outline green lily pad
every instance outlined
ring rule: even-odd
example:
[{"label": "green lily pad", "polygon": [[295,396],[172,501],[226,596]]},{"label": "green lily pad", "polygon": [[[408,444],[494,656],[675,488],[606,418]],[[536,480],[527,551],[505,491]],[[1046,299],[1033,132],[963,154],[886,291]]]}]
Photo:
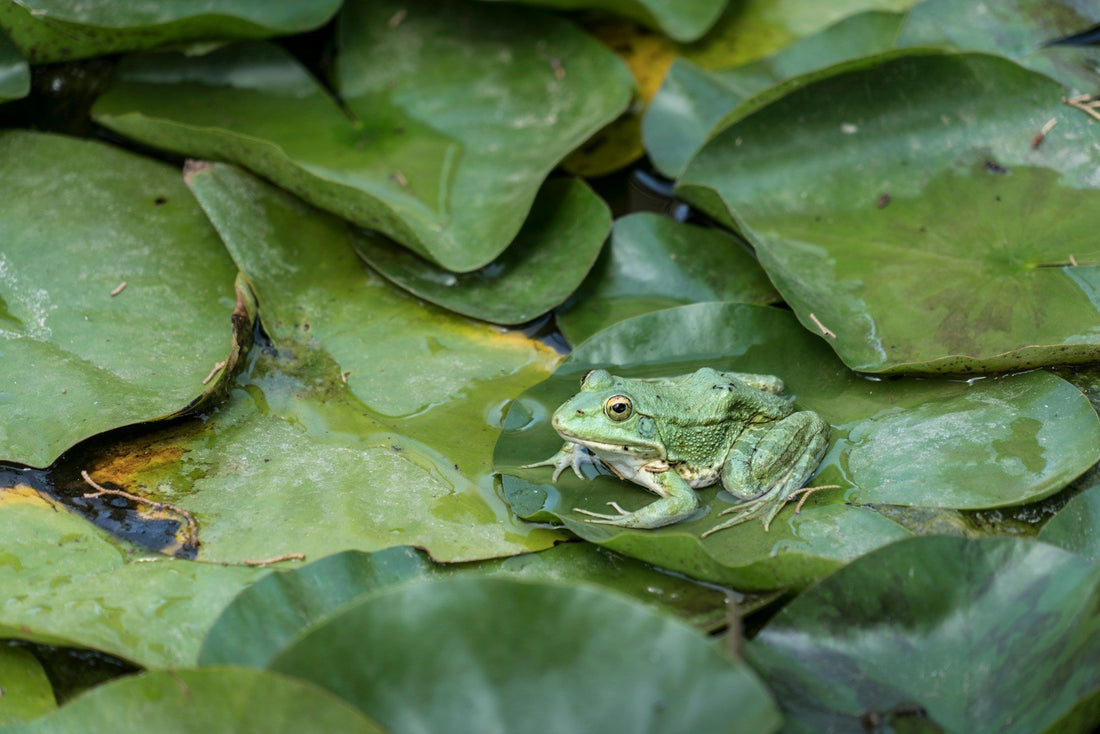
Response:
[{"label": "green lily pad", "polygon": [[[828,342],[851,368],[871,372],[954,372],[995,371],[1094,360],[1100,345],[1100,316],[1096,295],[1100,280],[1100,252],[1094,236],[1100,193],[1090,187],[1100,155],[1088,142],[1096,137],[1087,116],[1061,104],[1062,86],[1001,57],[927,54],[885,60],[872,68],[837,74],[805,86],[731,125],[713,138],[690,163],[678,190],[715,213],[732,217],[755,249],[765,270],[807,328],[832,330]],[[1061,134],[1035,150],[1030,144],[1036,132],[1051,118],[1057,119]],[[833,100],[822,112],[799,122],[797,138],[791,138],[788,125],[819,99]]]},{"label": "green lily pad", "polygon": [[660,89],[648,107],[642,125],[643,140],[648,154],[656,167],[671,178],[679,176],[691,158],[703,145],[712,129],[743,101],[782,81],[844,61],[881,52],[892,47],[906,15],[898,13],[870,11],[850,16],[816,34],[809,36],[766,58],[728,69],[713,71],[705,69],[684,58],[678,58],[670,68]]},{"label": "green lily pad", "polygon": [[473,273],[457,274],[444,270],[376,234],[359,238],[356,243],[358,252],[371,267],[396,284],[422,298],[461,314],[500,324],[517,324],[531,320],[563,302],[589,272],[611,227],[610,211],[605,203],[582,181],[573,179],[555,179],[546,182],[516,240],[493,262]]},{"label": "green lily pad", "polygon": [[443,565],[434,563],[426,553],[404,545],[372,553],[353,551],[335,554],[295,569],[274,573],[245,590],[223,612],[206,637],[199,659],[201,665],[229,664],[263,668],[302,631],[355,600],[395,584],[461,575],[492,575],[524,580],[587,582],[612,588],[670,611],[711,631],[726,621],[727,592],[657,571],[648,566],[584,543],[568,543],[537,553],[499,560]]},{"label": "green lily pad", "polygon": [[257,2],[253,0],[229,0],[218,3],[214,11],[210,5],[182,0],[163,0],[153,3],[120,3],[107,0],[73,3],[66,0],[20,0],[0,4],[0,24],[33,63],[47,63],[208,39],[261,38],[310,30],[325,24],[340,6],[340,0],[323,0],[305,3],[288,0]]},{"label": "green lily pad", "polygon": [[210,565],[140,553],[126,544],[120,543],[53,501],[46,500],[28,488],[0,489],[0,535],[5,539],[0,558],[0,586],[5,590],[0,609],[0,637],[23,639],[55,645],[96,649],[148,667],[173,667],[195,663],[202,637],[222,609],[239,591],[271,571]]},{"label": "green lily pad", "polygon": [[0,697],[0,727],[29,720],[55,709],[56,704],[52,687],[41,665],[29,651],[21,648],[0,645],[0,689],[3,693]]},{"label": "green lily pad", "polygon": [[613,226],[610,244],[568,308],[558,313],[558,325],[570,343],[577,344],[601,329],[626,318],[673,306],[702,301],[734,301],[750,303],[772,303],[779,300],[779,296],[743,241],[721,230],[685,224],[657,214],[642,212],[621,217]]},{"label": "green lily pad", "polygon": [[790,732],[861,732],[869,716],[893,721],[895,727],[925,719],[953,732],[1090,731],[1095,722],[1079,716],[1091,705],[1100,683],[1100,671],[1094,663],[1100,653],[1100,567],[1045,543],[1012,538],[966,539],[928,536],[895,543],[858,560],[811,589],[780,611],[749,645],[745,653],[770,684],[786,714],[785,727]]},{"label": "green lily pad", "polygon": [[335,84],[340,104],[285,51],[270,45],[241,43],[197,58],[173,54],[146,55],[122,61],[114,83],[96,103],[92,115],[100,123],[139,141],[196,157],[228,159],[245,165],[315,204],[378,231],[448,270],[466,272],[490,264],[517,235],[547,174],[564,156],[626,108],[633,85],[628,71],[615,56],[568,23],[529,9],[449,2],[352,1],[346,2],[339,19]]},{"label": "green lily pad", "polygon": [[147,673],[120,679],[91,690],[51,714],[25,724],[5,730],[5,734],[36,734],[99,731],[154,731],[165,734],[212,734],[261,731],[271,733],[299,734],[304,731],[380,734],[383,729],[342,700],[310,684],[268,672],[246,669],[215,668],[200,670],[177,670]]},{"label": "green lily pad", "polygon": [[23,97],[28,94],[30,87],[30,76],[29,65],[20,52],[4,32],[0,30],[0,102],[6,101]]},{"label": "green lily pad", "polygon": [[[446,312],[408,296],[368,269],[354,252],[355,228],[230,165],[193,165],[185,177],[256,293],[270,348],[254,350],[229,400],[204,421],[170,428],[113,449],[136,459],[97,473],[123,487],[188,509],[199,523],[200,560],[235,563],[296,553],[315,558],[350,549],[372,551],[396,545],[420,545],[441,561],[476,560],[544,549],[564,536],[514,519],[494,492],[490,456],[499,431],[500,405],[546,376],[559,357],[539,342]],[[170,459],[143,463],[144,456]]]},{"label": "green lily pad", "polygon": [[[662,567],[741,588],[757,589],[804,585],[863,553],[908,534],[883,516],[857,505],[896,504],[927,507],[972,508],[1017,505],[1052,495],[1100,459],[1100,422],[1085,397],[1073,385],[1042,371],[996,380],[920,380],[868,381],[848,371],[823,342],[801,328],[790,313],[760,306],[706,303],[665,310],[621,322],[581,344],[550,379],[520,396],[509,408],[494,457],[507,499],[519,515],[536,520],[558,520],[581,537]],[[552,484],[548,468],[523,469],[519,467],[552,455],[562,442],[548,424],[553,410],[576,391],[581,376],[591,368],[605,368],[627,376],[675,375],[705,367],[781,376],[799,409],[815,410],[832,425],[832,444],[812,485],[840,483],[843,488],[815,493],[799,515],[791,502],[766,533],[760,522],[745,523],[700,540],[699,535],[719,523],[718,511],[730,505],[715,486],[699,491],[706,513],[698,518],[656,530],[624,530],[588,523],[573,508],[596,509],[613,500],[629,511],[652,501],[644,490],[604,472],[583,481],[566,471]]]},{"label": "green lily pad", "polygon": [[1100,487],[1092,487],[1074,497],[1052,518],[1044,525],[1039,535],[1040,540],[1063,548],[1100,563]]},{"label": "green lily pad", "polygon": [[692,41],[703,35],[716,21],[727,4],[727,0],[681,0],[676,3],[669,3],[662,0],[519,0],[523,3],[566,10],[591,9],[615,13],[639,22],[646,26],[660,31],[678,41]]},{"label": "green lily pad", "polygon": [[[0,423],[0,459],[43,468],[77,441],[116,427],[178,414],[219,392],[233,368],[240,342],[251,338],[250,315],[234,293],[235,268],[214,231],[173,168],[102,144],[43,134],[11,131],[0,133],[0,243],[0,404],[5,418]],[[217,364],[230,360],[214,379],[209,379]],[[235,303],[240,314],[234,334]]]},{"label": "green lily pad", "polygon": [[748,667],[723,655],[699,632],[636,601],[586,586],[525,583],[500,579],[452,579],[401,586],[360,599],[312,627],[274,658],[271,669],[315,682],[344,698],[394,732],[429,731],[474,732],[617,731],[646,732],[740,731],[771,732],[780,725],[773,701]]}]

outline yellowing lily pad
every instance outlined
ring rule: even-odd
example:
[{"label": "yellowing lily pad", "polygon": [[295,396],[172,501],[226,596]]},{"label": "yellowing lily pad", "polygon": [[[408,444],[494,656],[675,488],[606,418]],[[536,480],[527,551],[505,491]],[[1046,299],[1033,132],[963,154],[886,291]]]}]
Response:
[{"label": "yellowing lily pad", "polygon": [[[175,169],[103,144],[44,134],[9,131],[0,134],[0,289],[0,460],[44,468],[77,441],[113,428],[177,414],[219,391],[232,369],[239,341],[251,338],[251,317],[234,292],[235,266]],[[239,333],[234,335],[234,311],[239,311]]]},{"label": "yellowing lily pad", "polygon": [[393,287],[363,264],[352,246],[359,234],[346,223],[230,165],[193,166],[186,178],[256,293],[270,347],[257,349],[227,402],[206,421],[159,433],[139,456],[179,456],[179,460],[146,467],[135,461],[100,468],[122,486],[189,509],[199,523],[200,560],[236,563],[298,553],[312,559],[349,549],[372,551],[396,545],[418,545],[445,562],[505,556],[551,546],[562,534],[513,519],[493,491],[490,456],[499,430],[500,405],[547,375],[558,355],[533,340],[423,304]]},{"label": "yellowing lily pad", "polygon": [[349,0],[339,18],[335,85],[339,103],[290,55],[273,45],[249,44],[227,47],[198,58],[172,54],[136,57],[122,62],[116,81],[93,109],[95,120],[136,140],[196,157],[228,159],[243,164],[315,204],[382,233],[448,270],[466,272],[489,264],[514,240],[547,174],[564,156],[626,108],[633,85],[628,71],[609,51],[564,21],[531,10],[474,3]]}]

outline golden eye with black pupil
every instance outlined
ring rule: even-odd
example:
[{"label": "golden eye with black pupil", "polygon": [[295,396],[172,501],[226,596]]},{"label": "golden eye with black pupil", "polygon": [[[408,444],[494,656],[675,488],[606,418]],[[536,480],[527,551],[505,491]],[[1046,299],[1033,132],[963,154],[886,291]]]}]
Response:
[{"label": "golden eye with black pupil", "polygon": [[622,421],[628,419],[632,414],[632,404],[630,399],[624,396],[616,395],[607,399],[604,406],[604,410],[607,417],[614,421]]}]

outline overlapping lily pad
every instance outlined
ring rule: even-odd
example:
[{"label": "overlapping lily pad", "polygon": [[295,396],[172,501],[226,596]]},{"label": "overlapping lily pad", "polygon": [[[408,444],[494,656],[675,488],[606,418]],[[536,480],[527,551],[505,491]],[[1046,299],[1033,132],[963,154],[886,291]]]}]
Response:
[{"label": "overlapping lily pad", "polygon": [[199,662],[204,665],[230,664],[263,667],[297,635],[346,604],[395,584],[441,578],[454,575],[475,576],[491,575],[525,580],[586,582],[606,586],[668,610],[709,631],[726,620],[726,592],[655,570],[643,564],[585,543],[566,543],[542,552],[500,560],[461,564],[436,565],[425,553],[403,545],[369,554],[351,551],[327,557],[295,569],[272,574],[243,592],[226,608],[205,638]]},{"label": "overlapping lily pad", "polygon": [[155,47],[163,44],[212,39],[259,38],[311,30],[326,23],[340,6],[340,0],[323,0],[305,3],[289,0],[258,3],[247,0],[230,0],[218,3],[216,8],[183,0],[160,0],[154,3],[122,3],[106,0],[73,3],[66,0],[19,0],[0,4],[0,24],[33,63],[45,63]]},{"label": "overlapping lily pad", "polygon": [[10,725],[31,719],[48,712],[56,708],[53,690],[42,666],[28,650],[11,646],[0,645],[0,690],[3,694],[0,698],[0,726]]},{"label": "overlapping lily pad", "polygon": [[394,732],[435,731],[478,732],[613,731],[652,732],[739,731],[771,732],[780,725],[773,701],[748,667],[725,656],[700,633],[635,601],[586,586],[525,583],[500,579],[452,579],[405,585],[362,598],[308,629],[273,660],[271,669],[312,681],[343,697]]},{"label": "overlapping lily pad", "polygon": [[707,301],[734,301],[750,303],[771,303],[779,300],[779,296],[743,241],[721,230],[686,224],[651,213],[636,213],[619,218],[613,226],[611,240],[595,267],[568,307],[557,315],[559,327],[571,343],[578,344],[602,328],[632,316],[687,303]]},{"label": "overlapping lily pad", "polygon": [[[754,246],[762,264],[806,328],[831,330],[828,342],[851,368],[873,372],[952,372],[993,371],[1094,360],[1100,352],[1100,312],[1096,295],[1100,280],[1100,253],[1094,236],[1100,209],[1095,126],[1086,115],[1061,104],[1064,87],[1003,58],[973,54],[923,54],[885,60],[870,68],[840,73],[809,84],[726,128],[709,142],[688,167],[678,191],[720,216],[731,217]],[[1034,148],[1034,137],[1051,118],[1060,132]],[[810,118],[803,111],[823,98],[833,101]],[[801,120],[797,138],[786,133],[792,120]]]},{"label": "overlapping lily pad", "polygon": [[0,102],[16,99],[24,96],[29,92],[30,84],[30,73],[28,64],[20,52],[6,35],[0,30]]},{"label": "overlapping lily pad", "polygon": [[287,53],[273,46],[257,44],[230,46],[201,57],[158,55],[135,57],[121,63],[117,80],[92,110],[97,121],[140,141],[194,156],[238,161],[319,206],[381,232],[446,269],[463,272],[483,267],[497,257],[516,236],[547,173],[569,152],[625,108],[633,88],[628,70],[607,50],[568,23],[528,9],[453,2],[348,1],[340,14],[335,84],[340,104]]},{"label": "overlapping lily pad", "polygon": [[[878,546],[907,534],[898,526],[864,506],[887,504],[956,508],[1008,506],[1036,500],[1058,491],[1100,458],[1100,423],[1086,398],[1070,384],[1043,371],[986,381],[916,380],[870,381],[850,373],[820,340],[800,327],[790,313],[764,307],[736,304],[695,304],[636,317],[606,329],[579,346],[551,379],[528,391],[510,406],[495,458],[507,498],[521,516],[539,520],[559,520],[580,536],[663,567],[748,589],[803,584]],[[699,492],[707,511],[702,517],[657,530],[621,530],[588,523],[573,508],[596,510],[613,500],[630,511],[653,500],[644,490],[604,473],[582,481],[567,471],[553,484],[546,468],[520,470],[521,466],[551,455],[561,444],[547,422],[552,411],[576,390],[578,381],[588,369],[602,367],[629,376],[673,375],[704,367],[780,375],[798,407],[816,411],[832,424],[832,445],[813,484],[841,484],[843,489],[816,492],[799,515],[791,503],[765,533],[760,522],[745,523],[699,541],[699,534],[719,523],[718,511],[729,506],[714,487]]]},{"label": "overlapping lily pad", "polygon": [[1095,697],[1100,681],[1095,661],[1100,652],[1100,569],[1093,563],[1044,543],[1006,537],[975,540],[929,536],[893,544],[856,561],[800,596],[772,619],[747,648],[748,657],[768,681],[786,714],[785,729],[792,732],[862,732],[870,716],[895,728],[936,724],[949,732],[1088,732],[1094,727]]},{"label": "overlapping lily pad", "polygon": [[141,461],[104,459],[93,473],[99,479],[186,507],[199,522],[200,559],[235,563],[297,553],[312,559],[349,549],[371,551],[396,545],[424,546],[438,561],[475,560],[546,548],[562,535],[512,519],[493,492],[490,455],[499,430],[500,405],[544,377],[558,358],[551,350],[518,334],[456,316],[408,296],[365,267],[351,246],[358,235],[348,224],[232,166],[193,166],[186,178],[257,294],[263,327],[274,344],[258,351],[229,399],[208,421],[141,441],[140,456],[177,456],[179,460],[145,466]]},{"label": "overlapping lily pad", "polygon": [[643,138],[648,154],[656,167],[670,177],[679,176],[690,159],[704,143],[713,128],[743,101],[787,79],[851,59],[880,52],[891,48],[906,16],[896,13],[871,11],[853,15],[766,58],[731,68],[711,71],[700,67],[685,58],[678,58],[670,68],[660,89],[647,110],[642,127]]},{"label": "overlapping lily pad", "polygon": [[35,133],[10,131],[0,134],[0,286],[0,460],[44,467],[77,441],[112,428],[176,414],[222,387],[236,359],[233,325],[235,306],[239,313],[237,340],[251,338],[250,314],[233,292],[236,270],[216,234],[172,167],[97,143]]},{"label": "overlapping lily pad", "polygon": [[516,324],[531,320],[561,303],[572,293],[591,268],[611,227],[610,213],[606,204],[582,181],[575,179],[552,179],[544,185],[522,229],[513,242],[495,261],[473,273],[457,274],[444,270],[377,234],[367,233],[356,241],[357,252],[377,271],[393,282],[424,299],[461,314],[501,324]]},{"label": "overlapping lily pad", "polygon": [[4,731],[11,734],[38,734],[89,731],[155,731],[170,734],[231,734],[235,732],[260,731],[276,734],[298,734],[303,731],[344,732],[351,734],[381,734],[383,729],[342,700],[313,685],[272,673],[248,669],[215,668],[200,670],[178,670],[148,673],[121,679],[93,689],[51,714]]},{"label": "overlapping lily pad", "polygon": [[87,521],[25,487],[0,490],[0,535],[5,539],[0,558],[0,584],[5,592],[0,604],[0,637],[30,640],[56,645],[97,649],[144,666],[162,667],[194,664],[203,635],[226,604],[240,591],[270,571],[203,564],[140,553],[90,525]]},{"label": "overlapping lily pad", "polygon": [[1044,526],[1039,535],[1040,539],[1079,554],[1094,561],[1100,562],[1100,487],[1091,487],[1072,499],[1052,518]]},{"label": "overlapping lily pad", "polygon": [[681,0],[676,3],[668,3],[661,0],[519,0],[524,3],[568,10],[579,9],[594,9],[620,14],[658,30],[679,41],[692,41],[703,35],[715,22],[727,4],[727,0]]}]

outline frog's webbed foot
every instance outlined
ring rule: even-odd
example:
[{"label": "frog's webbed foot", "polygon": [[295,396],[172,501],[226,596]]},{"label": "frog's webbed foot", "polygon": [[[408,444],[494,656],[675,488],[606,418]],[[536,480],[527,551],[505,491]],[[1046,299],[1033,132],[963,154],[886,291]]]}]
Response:
[{"label": "frog's webbed foot", "polygon": [[580,448],[575,444],[566,442],[562,448],[554,455],[544,460],[521,466],[520,468],[534,468],[544,466],[554,466],[552,481],[556,482],[561,473],[568,467],[572,468],[577,477],[583,479],[585,478],[580,468],[582,463],[588,458],[587,450]]},{"label": "frog's webbed foot", "polygon": [[606,503],[618,513],[617,515],[611,515],[598,513],[580,508],[574,508],[575,512],[597,519],[585,521],[597,524],[617,524],[624,518],[630,517],[634,514],[624,510],[614,501]]}]

